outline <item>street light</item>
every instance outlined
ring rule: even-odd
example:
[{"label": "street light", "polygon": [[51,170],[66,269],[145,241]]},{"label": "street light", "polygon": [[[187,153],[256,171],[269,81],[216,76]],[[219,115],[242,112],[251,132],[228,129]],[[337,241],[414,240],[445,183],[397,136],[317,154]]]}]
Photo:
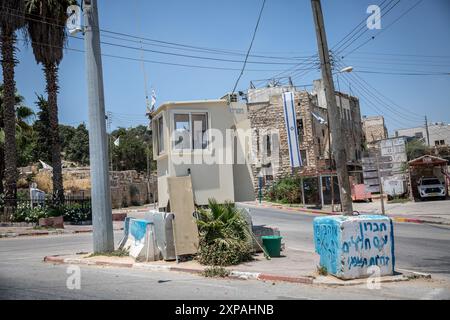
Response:
[{"label": "street light", "polygon": [[339,73],[350,72],[354,71],[353,70],[353,67],[352,66],[348,66],[346,67],[345,67],[339,71]]}]

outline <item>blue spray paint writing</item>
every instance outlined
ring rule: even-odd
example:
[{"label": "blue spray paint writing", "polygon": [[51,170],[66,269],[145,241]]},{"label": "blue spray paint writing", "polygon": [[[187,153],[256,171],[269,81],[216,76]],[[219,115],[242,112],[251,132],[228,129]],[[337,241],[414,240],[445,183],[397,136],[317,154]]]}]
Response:
[{"label": "blue spray paint writing", "polygon": [[316,247],[316,251],[320,254],[327,254],[332,260],[336,255],[338,247],[337,243],[336,243],[338,231],[338,226],[321,224],[316,226],[314,231],[316,235],[315,239],[317,242]]},{"label": "blue spray paint writing", "polygon": [[389,239],[388,234],[382,235],[378,235],[371,237],[366,237],[365,232],[369,231],[374,232],[380,232],[388,230],[385,223],[367,222],[359,223],[359,234],[355,239],[352,235],[348,241],[343,241],[342,250],[345,254],[349,252],[352,246],[354,247],[356,251],[371,250],[372,246],[378,250],[382,250],[384,246],[388,243]]},{"label": "blue spray paint writing", "polygon": [[386,256],[381,256],[377,255],[369,258],[370,259],[357,256],[352,256],[347,258],[347,263],[350,269],[353,267],[358,267],[362,268],[366,266],[370,266],[374,265],[381,266],[385,266],[389,264],[390,257]]}]

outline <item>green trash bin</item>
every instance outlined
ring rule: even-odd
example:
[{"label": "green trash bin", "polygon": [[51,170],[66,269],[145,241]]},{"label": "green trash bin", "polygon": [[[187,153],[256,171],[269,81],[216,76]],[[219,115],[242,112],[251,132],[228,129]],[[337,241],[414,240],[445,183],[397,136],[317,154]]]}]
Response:
[{"label": "green trash bin", "polygon": [[281,245],[281,241],[282,237],[280,236],[264,236],[260,237],[262,238],[263,245],[265,249],[270,257],[280,257]]}]

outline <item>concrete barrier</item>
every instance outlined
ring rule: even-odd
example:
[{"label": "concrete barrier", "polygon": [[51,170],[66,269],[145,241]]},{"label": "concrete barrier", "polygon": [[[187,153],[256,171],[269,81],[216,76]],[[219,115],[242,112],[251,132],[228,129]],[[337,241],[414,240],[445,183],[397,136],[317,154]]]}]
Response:
[{"label": "concrete barrier", "polygon": [[320,266],[326,268],[327,272],[341,279],[349,279],[364,278],[373,275],[378,276],[393,275],[395,264],[393,223],[389,217],[378,215],[340,216],[327,216],[315,218],[313,223],[315,250],[320,256]]},{"label": "concrete barrier", "polygon": [[160,260],[160,253],[157,247],[155,237],[154,227],[153,223],[145,220],[131,218],[127,217],[124,224],[124,236],[120,242],[119,247],[120,249],[128,251],[130,256],[134,258],[137,261],[153,261]]}]

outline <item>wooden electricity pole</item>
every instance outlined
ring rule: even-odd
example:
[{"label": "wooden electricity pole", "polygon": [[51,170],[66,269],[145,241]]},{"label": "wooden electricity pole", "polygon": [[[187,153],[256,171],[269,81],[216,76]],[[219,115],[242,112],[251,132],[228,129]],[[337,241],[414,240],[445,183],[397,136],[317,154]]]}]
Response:
[{"label": "wooden electricity pole", "polygon": [[323,18],[320,0],[311,0],[316,32],[319,55],[321,63],[321,69],[329,118],[329,128],[331,129],[332,147],[340,189],[340,198],[344,215],[352,215],[353,211],[350,186],[347,165],[347,158],[345,146],[345,140],[342,134],[340,118],[337,108],[329,54],[325,31]]}]

